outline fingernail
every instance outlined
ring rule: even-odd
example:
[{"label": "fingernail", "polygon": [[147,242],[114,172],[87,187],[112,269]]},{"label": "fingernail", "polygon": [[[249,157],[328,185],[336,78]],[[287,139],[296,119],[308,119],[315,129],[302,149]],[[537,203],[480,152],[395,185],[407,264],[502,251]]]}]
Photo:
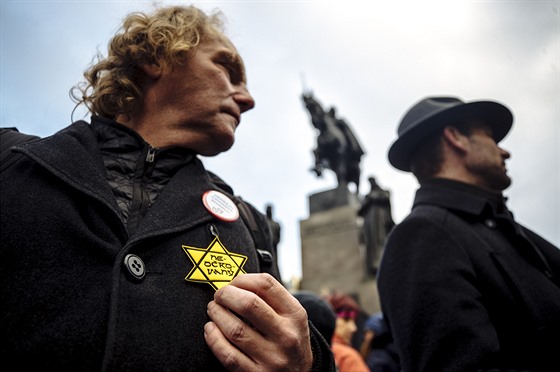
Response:
[{"label": "fingernail", "polygon": [[209,322],[205,324],[204,329],[204,335],[206,336],[211,332],[213,331],[215,326],[214,325],[212,322]]}]

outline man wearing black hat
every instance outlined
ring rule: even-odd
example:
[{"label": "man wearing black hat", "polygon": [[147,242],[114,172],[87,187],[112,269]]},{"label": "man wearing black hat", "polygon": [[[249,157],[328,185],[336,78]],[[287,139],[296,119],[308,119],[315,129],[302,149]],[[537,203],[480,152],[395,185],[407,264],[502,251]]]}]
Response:
[{"label": "man wearing black hat", "polygon": [[509,109],[497,102],[481,101],[466,103],[454,97],[430,97],[420,101],[407,112],[398,129],[398,138],[388,151],[389,162],[397,169],[413,173],[420,183],[411,212],[389,235],[379,273],[378,282],[382,309],[399,350],[403,371],[440,371],[509,370],[550,371],[559,368],[560,334],[560,249],[516,222],[507,207],[501,192],[511,184],[505,164],[511,154],[497,145],[509,132],[514,118]]}]

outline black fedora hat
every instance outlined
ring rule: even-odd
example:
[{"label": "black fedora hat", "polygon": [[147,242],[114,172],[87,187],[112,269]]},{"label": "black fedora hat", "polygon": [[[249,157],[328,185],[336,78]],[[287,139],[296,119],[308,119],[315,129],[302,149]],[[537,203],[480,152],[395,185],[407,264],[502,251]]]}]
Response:
[{"label": "black fedora hat", "polygon": [[400,170],[410,171],[410,154],[431,135],[457,120],[470,119],[480,119],[492,129],[493,137],[497,143],[505,137],[512,126],[513,116],[510,110],[502,104],[491,101],[477,101],[466,103],[455,97],[429,97],[421,100],[408,111],[402,119],[398,128],[398,138],[391,146],[388,153],[388,158],[391,165]]}]

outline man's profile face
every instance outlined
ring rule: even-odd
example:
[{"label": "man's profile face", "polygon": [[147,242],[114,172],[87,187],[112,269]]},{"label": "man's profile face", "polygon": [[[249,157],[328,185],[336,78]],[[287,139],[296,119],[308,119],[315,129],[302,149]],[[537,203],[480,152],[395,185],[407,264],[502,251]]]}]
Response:
[{"label": "man's profile face", "polygon": [[156,105],[161,112],[164,125],[161,129],[169,131],[172,143],[168,144],[188,148],[206,156],[212,156],[229,149],[234,144],[234,133],[240,122],[242,113],[254,107],[254,101],[247,88],[243,61],[231,43],[217,38],[207,38],[201,42],[185,64],[173,66],[165,66],[161,78],[156,82],[158,86],[156,99],[160,105]]},{"label": "man's profile face", "polygon": [[469,150],[465,159],[465,167],[477,180],[477,185],[490,190],[499,192],[509,187],[511,183],[511,179],[507,174],[507,170],[505,160],[510,157],[510,153],[504,150],[498,146],[493,138],[491,129],[487,126],[482,126],[472,130],[472,133],[468,136]]}]

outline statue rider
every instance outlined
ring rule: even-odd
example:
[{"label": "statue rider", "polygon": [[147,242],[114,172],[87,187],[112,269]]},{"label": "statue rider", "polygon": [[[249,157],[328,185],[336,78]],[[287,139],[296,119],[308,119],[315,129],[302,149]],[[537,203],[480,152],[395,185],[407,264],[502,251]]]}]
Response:
[{"label": "statue rider", "polygon": [[350,183],[354,183],[357,191],[359,187],[360,170],[359,165],[361,157],[364,153],[357,139],[348,125],[343,119],[337,118],[334,106],[327,112],[325,112],[318,101],[314,98],[312,93],[304,93],[302,97],[307,109],[311,116],[312,123],[319,132],[317,139],[317,146],[313,151],[315,158],[315,165],[313,169],[317,176],[322,176],[323,169],[328,168],[335,172],[338,182],[338,187],[345,187]]}]

